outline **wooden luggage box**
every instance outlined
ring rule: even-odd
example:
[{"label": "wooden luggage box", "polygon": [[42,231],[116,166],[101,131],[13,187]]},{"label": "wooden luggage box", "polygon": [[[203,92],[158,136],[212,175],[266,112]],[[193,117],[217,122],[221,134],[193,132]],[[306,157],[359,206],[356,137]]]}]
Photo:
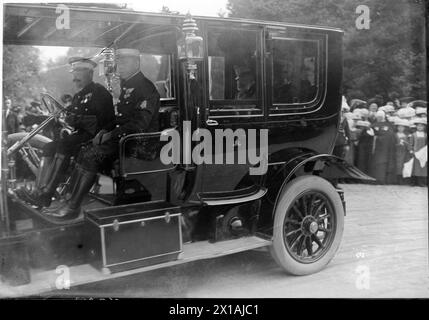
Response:
[{"label": "wooden luggage box", "polygon": [[104,272],[117,272],[175,260],[182,251],[181,217],[180,208],[163,201],[153,202],[89,210],[85,212],[86,235],[85,246],[88,250],[90,264]]}]

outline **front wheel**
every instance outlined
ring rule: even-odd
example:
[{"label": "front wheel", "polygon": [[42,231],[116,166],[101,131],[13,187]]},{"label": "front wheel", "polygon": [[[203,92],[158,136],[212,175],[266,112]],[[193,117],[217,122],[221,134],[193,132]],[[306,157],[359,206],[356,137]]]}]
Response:
[{"label": "front wheel", "polygon": [[317,176],[301,176],[291,181],[281,193],[275,212],[273,234],[273,243],[270,249],[272,255],[279,265],[288,273],[295,275],[305,275],[317,272],[325,267],[335,255],[339,247],[343,233],[344,221],[344,210],[340,196],[333,186],[327,181]]}]

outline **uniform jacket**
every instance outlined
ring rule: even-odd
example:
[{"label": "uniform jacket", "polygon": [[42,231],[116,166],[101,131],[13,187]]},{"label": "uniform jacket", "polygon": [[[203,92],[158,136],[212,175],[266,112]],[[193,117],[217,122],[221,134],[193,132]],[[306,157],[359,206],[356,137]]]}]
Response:
[{"label": "uniform jacket", "polygon": [[126,80],[121,80],[121,91],[117,107],[117,112],[115,120],[107,129],[112,131],[112,139],[119,139],[124,136],[132,133],[153,132],[158,131],[158,113],[160,105],[160,96],[153,83],[149,80],[140,72]]},{"label": "uniform jacket", "polygon": [[105,87],[100,84],[94,82],[93,81],[73,96],[72,104],[66,109],[73,114],[66,120],[78,131],[85,131],[93,136],[102,129],[106,129],[115,119],[113,101],[112,96]]}]

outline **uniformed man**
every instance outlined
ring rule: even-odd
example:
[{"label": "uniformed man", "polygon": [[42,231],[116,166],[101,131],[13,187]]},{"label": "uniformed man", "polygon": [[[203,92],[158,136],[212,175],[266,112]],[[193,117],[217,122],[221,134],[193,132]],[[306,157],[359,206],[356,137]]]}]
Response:
[{"label": "uniformed man", "polygon": [[62,175],[68,167],[71,156],[76,155],[83,144],[94,138],[100,130],[106,129],[111,124],[114,119],[114,109],[112,97],[108,90],[100,84],[93,82],[93,71],[97,65],[93,60],[82,58],[71,58],[69,62],[72,68],[73,81],[78,91],[74,96],[71,104],[67,109],[66,122],[76,129],[73,133],[58,140],[48,143],[44,148],[38,175],[36,179],[36,183],[35,190],[31,192],[22,188],[18,194],[25,200],[40,207],[49,206]]},{"label": "uniformed man", "polygon": [[118,49],[116,53],[117,72],[119,72],[121,88],[119,99],[117,105],[117,112],[115,120],[108,126],[99,132],[92,140],[92,144],[81,150],[76,168],[74,174],[78,183],[74,187],[70,198],[62,207],[57,210],[49,210],[45,213],[53,216],[59,220],[69,220],[79,216],[81,203],[95,181],[97,173],[106,165],[111,165],[112,162],[119,157],[119,142],[121,138],[129,134],[137,133],[158,131],[158,114],[160,103],[160,96],[156,89],[155,85],[142,74],[140,70],[140,54],[138,50],[132,49]]}]

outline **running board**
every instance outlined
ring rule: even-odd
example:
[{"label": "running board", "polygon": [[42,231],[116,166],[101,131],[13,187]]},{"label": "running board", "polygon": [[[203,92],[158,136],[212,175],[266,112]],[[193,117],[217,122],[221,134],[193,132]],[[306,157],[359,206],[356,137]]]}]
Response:
[{"label": "running board", "polygon": [[[131,270],[110,274],[106,272],[102,272],[87,264],[69,267],[68,272],[70,279],[70,286],[76,286],[133,275],[144,272],[204,259],[215,258],[240,252],[268,246],[273,242],[254,236],[211,243],[207,241],[200,241],[183,245],[183,251],[179,256],[178,260],[163,263]],[[56,291],[61,295],[61,290],[57,286],[63,284],[59,280],[63,279],[66,271],[64,266],[59,266],[59,270],[39,271],[33,270],[31,273],[31,283],[26,285],[14,287],[8,286],[0,283],[0,298],[6,298],[24,296],[31,296],[49,292]]]},{"label": "running board", "polygon": [[241,197],[231,197],[211,198],[212,199],[206,198],[207,199],[202,198],[202,202],[207,205],[210,206],[228,205],[242,203],[249,202],[257,200],[261,198],[267,193],[267,189],[265,188],[261,188],[261,189],[257,191],[257,192],[247,196]]}]

